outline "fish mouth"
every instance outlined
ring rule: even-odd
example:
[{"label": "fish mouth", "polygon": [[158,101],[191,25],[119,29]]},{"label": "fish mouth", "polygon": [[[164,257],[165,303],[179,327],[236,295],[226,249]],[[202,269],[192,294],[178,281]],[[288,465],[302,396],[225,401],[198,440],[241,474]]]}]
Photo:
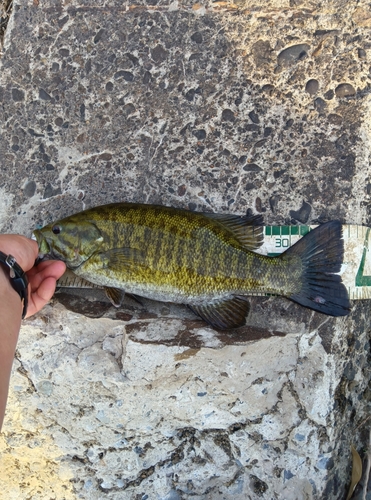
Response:
[{"label": "fish mouth", "polygon": [[46,239],[39,230],[34,230],[34,231],[31,236],[31,239],[36,241],[39,247],[39,253],[35,263],[36,265],[40,262],[45,260],[49,260],[53,259],[53,255],[49,244]]}]

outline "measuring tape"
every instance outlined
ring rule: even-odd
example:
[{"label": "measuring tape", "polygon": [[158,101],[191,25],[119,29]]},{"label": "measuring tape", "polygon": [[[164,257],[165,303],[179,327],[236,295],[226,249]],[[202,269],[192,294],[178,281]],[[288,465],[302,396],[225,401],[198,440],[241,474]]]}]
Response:
[{"label": "measuring tape", "polygon": [[[340,273],[342,280],[348,291],[349,298],[353,300],[366,299],[371,299],[371,245],[370,236],[371,228],[363,226],[353,225],[343,225],[344,254],[343,263]],[[303,226],[264,226],[263,232],[264,236],[263,243],[257,251],[258,253],[271,256],[275,256],[283,252],[298,241],[299,239],[317,226],[301,225]],[[57,287],[76,288],[102,288],[101,286],[93,284],[77,276],[69,270],[58,280]]]}]

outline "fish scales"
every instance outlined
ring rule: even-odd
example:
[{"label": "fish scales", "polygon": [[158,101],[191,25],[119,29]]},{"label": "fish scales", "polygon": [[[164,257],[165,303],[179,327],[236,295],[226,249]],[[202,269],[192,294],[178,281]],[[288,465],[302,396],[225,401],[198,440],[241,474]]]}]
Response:
[{"label": "fish scales", "polygon": [[[235,326],[241,322],[249,306],[239,297],[258,292],[282,295],[319,310],[335,310],[341,315],[349,305],[338,277],[332,278],[332,273],[339,272],[343,251],[340,226],[335,222],[309,236],[281,255],[275,258],[260,255],[250,249],[259,247],[261,231],[252,227],[253,219],[193,212],[167,207],[140,204],[120,203],[93,208],[69,217],[35,232],[41,251],[53,257],[62,259],[75,273],[92,282],[150,298],[189,304],[195,312],[215,326]],[[340,305],[331,305],[334,298],[333,285],[339,297]],[[321,296],[329,292],[332,298],[328,307],[326,298]],[[329,248],[325,251],[326,238],[330,238]],[[319,262],[318,254],[324,263]],[[330,277],[331,286],[327,283]]]},{"label": "fish scales", "polygon": [[[268,291],[284,292],[284,286],[277,274],[272,276],[274,282],[270,285],[262,280],[266,273],[267,264],[271,259],[249,253],[219,222],[212,220],[204,220],[191,212],[187,217],[170,214],[159,211],[140,210],[136,213],[117,213],[117,217],[120,221],[120,231],[110,231],[110,225],[102,218],[102,227],[97,220],[98,228],[104,227],[104,244],[101,249],[126,246],[139,249],[146,248],[143,265],[133,267],[121,278],[131,283],[152,284],[169,289],[179,288],[186,297],[193,297],[211,295],[215,298],[216,293],[232,291],[243,293],[264,288]],[[285,268],[281,261],[280,267]]]}]

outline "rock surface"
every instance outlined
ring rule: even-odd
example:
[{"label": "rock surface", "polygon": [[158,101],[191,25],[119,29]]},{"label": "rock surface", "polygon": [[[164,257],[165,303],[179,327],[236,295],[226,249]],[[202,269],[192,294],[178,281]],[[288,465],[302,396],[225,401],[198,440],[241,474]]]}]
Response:
[{"label": "rock surface", "polygon": [[[55,0],[16,1],[6,29],[0,72],[0,228],[29,235],[33,228],[90,206],[120,200],[168,204],[189,209],[243,214],[249,209],[264,216],[266,223],[314,223],[336,218],[349,223],[371,225],[370,130],[370,44],[371,10],[367,3],[339,0],[325,2],[277,0],[249,2],[115,1]],[[6,498],[165,499],[342,499],[350,482],[351,462],[350,445],[364,446],[370,402],[370,350],[369,303],[357,302],[349,318],[328,318],[281,299],[254,298],[246,327],[229,333],[213,331],[183,307],[128,299],[118,312],[92,292],[62,293],[47,308],[23,324],[14,366],[7,416],[0,440],[1,490],[9,492]]]}]

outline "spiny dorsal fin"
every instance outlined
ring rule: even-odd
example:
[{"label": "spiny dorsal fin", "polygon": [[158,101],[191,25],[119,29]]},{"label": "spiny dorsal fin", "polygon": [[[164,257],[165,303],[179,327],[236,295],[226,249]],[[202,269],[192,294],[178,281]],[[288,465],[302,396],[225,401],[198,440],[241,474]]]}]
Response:
[{"label": "spiny dorsal fin", "polygon": [[104,287],[105,292],[106,294],[113,306],[118,307],[120,307],[123,301],[125,294],[124,290],[118,289],[119,288],[108,287]]},{"label": "spiny dorsal fin", "polygon": [[219,222],[230,229],[238,240],[247,250],[254,251],[258,249],[263,244],[263,217],[260,215],[250,215],[242,216],[227,214],[219,214],[205,213],[204,215]]},{"label": "spiny dorsal fin", "polygon": [[218,329],[226,329],[239,327],[245,325],[246,317],[250,308],[248,300],[243,297],[236,296],[235,298],[203,305],[191,305],[189,306],[192,311],[203,319],[212,326]]}]

